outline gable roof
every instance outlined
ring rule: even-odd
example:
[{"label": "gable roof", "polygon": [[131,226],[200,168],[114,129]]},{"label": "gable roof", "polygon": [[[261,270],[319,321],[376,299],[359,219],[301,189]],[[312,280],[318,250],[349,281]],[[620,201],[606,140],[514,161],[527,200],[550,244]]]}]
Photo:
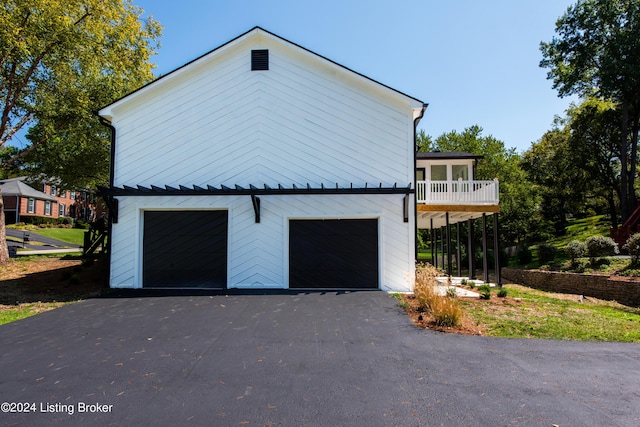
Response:
[{"label": "gable roof", "polygon": [[174,70],[162,76],[109,104],[101,108],[97,113],[100,116],[109,120],[111,119],[111,115],[110,110],[134,98],[138,95],[145,93],[155,87],[169,81],[190,69],[197,64],[201,62],[206,58],[217,54],[234,46],[249,38],[261,35],[297,50],[315,58],[321,62],[342,72],[347,73],[357,78],[391,93],[404,98],[409,102],[414,112],[414,120],[420,119],[428,105],[418,99],[381,83],[338,63],[277,35],[257,26],[224,44],[202,55]]},{"label": "gable roof", "polygon": [[19,178],[15,178],[3,180],[0,181],[0,187],[3,196],[17,196],[33,198],[57,202],[56,198],[45,193],[37,190],[28,185],[24,181],[26,177],[21,177]]}]

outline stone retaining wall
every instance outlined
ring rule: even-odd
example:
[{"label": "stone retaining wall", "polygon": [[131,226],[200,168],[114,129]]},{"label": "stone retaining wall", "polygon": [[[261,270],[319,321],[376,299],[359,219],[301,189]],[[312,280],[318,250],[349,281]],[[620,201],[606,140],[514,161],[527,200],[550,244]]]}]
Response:
[{"label": "stone retaining wall", "polygon": [[568,293],[606,300],[614,300],[625,305],[635,307],[640,306],[640,282],[616,278],[612,280],[611,276],[568,273],[510,268],[503,268],[501,272],[504,279],[514,283],[549,292]]}]

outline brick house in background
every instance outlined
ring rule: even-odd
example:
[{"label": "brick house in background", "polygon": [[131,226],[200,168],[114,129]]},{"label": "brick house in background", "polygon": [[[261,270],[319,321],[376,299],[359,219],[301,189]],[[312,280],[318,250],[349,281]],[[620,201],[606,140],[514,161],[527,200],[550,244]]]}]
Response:
[{"label": "brick house in background", "polygon": [[94,193],[88,190],[72,190],[62,189],[58,186],[45,182],[28,182],[26,177],[0,180],[0,186],[4,203],[5,217],[5,223],[10,224],[22,222],[37,223],[37,218],[68,218],[75,221],[79,220],[87,222],[93,222],[99,214],[95,201]]}]

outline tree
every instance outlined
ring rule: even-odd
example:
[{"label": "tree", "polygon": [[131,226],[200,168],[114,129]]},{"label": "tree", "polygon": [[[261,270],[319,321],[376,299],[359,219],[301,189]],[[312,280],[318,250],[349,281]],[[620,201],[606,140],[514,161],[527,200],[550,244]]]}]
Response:
[{"label": "tree", "polygon": [[[63,185],[85,185],[105,181],[108,171],[109,140],[107,131],[92,112],[153,79],[152,68],[149,59],[155,52],[161,32],[160,24],[151,18],[141,22],[142,10],[127,0],[6,0],[0,8],[0,149],[19,131],[28,129],[29,146],[0,165],[3,169],[21,159],[30,166],[33,173],[42,172],[60,179]],[[3,220],[0,224],[0,262],[6,261],[5,229]]]},{"label": "tree", "polygon": [[581,210],[584,204],[585,187],[589,179],[585,171],[577,165],[572,156],[569,141],[571,135],[568,126],[562,124],[557,119],[555,129],[549,131],[526,152],[522,156],[522,167],[526,172],[529,181],[536,185],[536,189],[541,198],[539,207],[543,220],[553,223],[556,235],[564,234],[566,223],[567,214],[575,214]]},{"label": "tree", "polygon": [[618,146],[619,114],[613,103],[602,101],[596,98],[590,98],[579,105],[573,105],[568,109],[566,118],[556,118],[555,128],[549,131],[524,154],[522,166],[527,173],[529,180],[537,185],[541,198],[540,210],[544,219],[553,223],[557,235],[564,234],[567,214],[579,216],[588,214],[592,210],[598,213],[608,213],[613,228],[617,227],[617,212],[620,196],[620,174]]},{"label": "tree", "polygon": [[417,151],[423,152],[427,152],[432,151],[433,144],[434,144],[431,136],[426,134],[424,130],[420,130],[416,136]]},{"label": "tree", "polygon": [[630,215],[635,207],[635,176],[637,160],[638,132],[640,128],[640,0],[580,0],[567,11],[556,23],[556,33],[560,36],[547,43],[542,42],[540,47],[543,57],[540,67],[549,68],[548,77],[554,81],[553,87],[558,90],[560,96],[575,94],[585,97],[594,96],[604,100],[611,100],[617,105],[620,113],[619,134],[620,184],[620,204],[623,222]]},{"label": "tree", "polygon": [[620,173],[619,132],[620,114],[613,103],[600,100],[596,98],[589,98],[580,105],[570,108],[568,112],[570,135],[568,140],[569,148],[569,157],[572,161],[570,166],[582,168],[587,178],[586,188],[592,197],[598,197],[606,200],[609,215],[612,227],[617,229],[617,205],[621,198]]}]

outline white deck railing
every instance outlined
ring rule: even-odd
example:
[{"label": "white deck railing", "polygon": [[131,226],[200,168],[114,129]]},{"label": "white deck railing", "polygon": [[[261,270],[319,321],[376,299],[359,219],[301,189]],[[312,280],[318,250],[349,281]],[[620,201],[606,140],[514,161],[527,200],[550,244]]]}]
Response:
[{"label": "white deck railing", "polygon": [[416,195],[417,203],[426,204],[468,204],[472,205],[495,204],[499,204],[499,184],[497,179],[489,181],[464,181],[460,180],[456,181],[417,181],[416,186]]}]

